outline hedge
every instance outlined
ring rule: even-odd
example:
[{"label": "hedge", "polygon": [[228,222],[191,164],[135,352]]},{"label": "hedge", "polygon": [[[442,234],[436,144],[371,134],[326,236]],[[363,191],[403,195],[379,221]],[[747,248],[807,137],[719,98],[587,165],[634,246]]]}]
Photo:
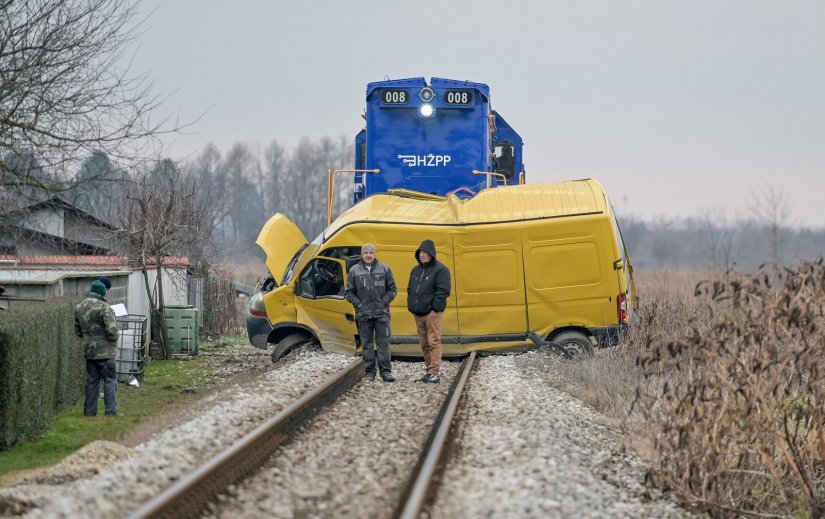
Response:
[{"label": "hedge", "polygon": [[85,362],[81,342],[74,334],[74,308],[77,301],[69,298],[56,298],[43,302],[22,304],[0,313],[0,450],[7,450],[18,442],[35,438],[52,423],[57,414],[67,406],[76,404],[84,393],[85,383]]}]

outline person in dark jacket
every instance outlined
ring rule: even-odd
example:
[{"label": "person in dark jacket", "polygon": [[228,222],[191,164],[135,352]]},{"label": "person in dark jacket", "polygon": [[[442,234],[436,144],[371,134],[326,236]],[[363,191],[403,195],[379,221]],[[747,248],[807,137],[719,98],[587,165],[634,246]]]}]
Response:
[{"label": "person in dark jacket", "polygon": [[116,368],[114,359],[116,354],[116,342],[119,336],[119,332],[114,314],[106,301],[106,288],[100,280],[94,280],[91,285],[87,298],[75,307],[75,334],[82,339],[86,364],[87,382],[85,395],[84,416],[96,416],[98,403],[100,382],[103,381],[105,410],[105,415],[117,415],[116,382]]},{"label": "person in dark jacket", "polygon": [[411,271],[408,287],[407,307],[414,317],[425,362],[426,373],[419,381],[438,384],[442,353],[441,335],[443,316],[451,290],[451,279],[449,269],[436,259],[436,250],[433,240],[424,240],[416,251],[415,256],[418,263]]},{"label": "person in dark jacket", "polygon": [[374,244],[366,243],[361,248],[361,260],[349,270],[345,298],[354,306],[363,350],[362,354],[366,375],[369,380],[374,380],[376,375],[376,354],[374,350],[374,344],[377,350],[377,363],[382,379],[386,382],[393,382],[397,379],[392,373],[389,341],[390,335],[390,304],[397,294],[397,288],[392,271],[389,266],[376,260],[376,248]]}]

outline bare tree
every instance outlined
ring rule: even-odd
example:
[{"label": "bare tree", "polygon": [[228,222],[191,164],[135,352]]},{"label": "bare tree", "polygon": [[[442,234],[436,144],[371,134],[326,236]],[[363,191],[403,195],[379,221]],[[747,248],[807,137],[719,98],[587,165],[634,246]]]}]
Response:
[{"label": "bare tree", "polygon": [[265,217],[267,218],[279,211],[279,207],[282,207],[286,202],[282,187],[287,178],[287,155],[283,146],[279,144],[275,139],[265,148],[263,161],[264,165],[263,169],[266,175],[263,186],[266,195],[264,207],[266,211]]},{"label": "bare tree", "polygon": [[139,3],[126,0],[38,0],[28,1],[0,0],[0,146],[0,157],[16,154],[31,154],[43,168],[59,178],[31,175],[29,170],[5,161],[0,164],[0,188],[24,195],[28,187],[57,192],[70,188],[70,174],[79,162],[92,153],[102,153],[113,159],[135,159],[147,154],[146,150],[157,143],[155,137],[169,129],[164,121],[153,121],[151,115],[163,99],[151,93],[151,83],[143,76],[130,77],[128,67],[122,65],[127,49],[136,36],[141,22],[136,18]]},{"label": "bare tree", "polygon": [[667,265],[674,266],[678,265],[680,260],[681,247],[675,232],[677,225],[676,219],[663,216],[659,216],[650,225],[650,231],[658,237],[653,243],[652,254],[660,265]]},{"label": "bare tree", "polygon": [[248,145],[241,143],[235,143],[227,154],[222,166],[227,182],[227,199],[230,205],[230,210],[228,214],[231,220],[233,245],[252,243],[265,219],[262,214],[261,207],[262,203],[261,192],[264,187],[255,183],[258,176],[258,172],[261,168],[259,158]]},{"label": "bare tree", "polygon": [[782,250],[785,242],[784,235],[787,231],[790,215],[790,211],[783,192],[769,186],[761,191],[752,191],[749,208],[759,226],[764,230],[769,244],[770,260],[779,265],[782,260]]},{"label": "bare tree", "polygon": [[[165,306],[162,278],[169,256],[185,255],[202,260],[215,252],[209,247],[213,242],[211,224],[214,220],[215,207],[208,189],[202,191],[197,182],[184,180],[176,164],[170,160],[161,160],[152,170],[139,176],[132,194],[126,199],[116,233],[129,244],[131,261],[142,267],[145,287],[150,305],[150,314],[159,331],[161,352],[164,357],[169,358],[170,352],[164,310]],[[153,284],[149,279],[147,268],[156,268],[157,275]]]},{"label": "bare tree", "polygon": [[213,143],[209,143],[197,158],[186,167],[188,177],[191,181],[199,184],[201,190],[209,190],[212,199],[214,210],[211,214],[213,221],[208,224],[213,232],[214,238],[224,241],[224,220],[228,217],[227,184],[225,172],[222,165],[223,161],[220,151]]},{"label": "bare tree", "polygon": [[728,270],[732,268],[735,260],[735,250],[736,226],[730,223],[724,210],[718,208],[704,210],[696,219],[702,247],[707,262],[715,266]]}]

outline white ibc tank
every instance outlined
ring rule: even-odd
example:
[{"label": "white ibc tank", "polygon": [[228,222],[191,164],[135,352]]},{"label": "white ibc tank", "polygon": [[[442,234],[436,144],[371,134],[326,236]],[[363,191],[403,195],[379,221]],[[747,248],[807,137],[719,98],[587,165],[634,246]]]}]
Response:
[{"label": "white ibc tank", "polygon": [[118,347],[117,356],[115,360],[116,364],[117,378],[118,382],[124,382],[128,381],[131,375],[140,373],[140,360],[141,342],[142,338],[138,329],[131,328],[120,330],[120,336],[118,340]]}]

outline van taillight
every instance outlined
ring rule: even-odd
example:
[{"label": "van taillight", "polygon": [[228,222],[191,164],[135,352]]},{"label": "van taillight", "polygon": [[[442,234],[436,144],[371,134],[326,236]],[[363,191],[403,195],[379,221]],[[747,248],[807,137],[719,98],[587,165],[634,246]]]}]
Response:
[{"label": "van taillight", "polygon": [[254,294],[250,300],[249,304],[249,308],[250,314],[257,317],[261,317],[265,318],[267,317],[265,305],[263,299],[262,293],[260,292]]},{"label": "van taillight", "polygon": [[627,301],[627,297],[626,293],[620,293],[617,298],[617,313],[620,324],[626,323],[628,319]]}]

